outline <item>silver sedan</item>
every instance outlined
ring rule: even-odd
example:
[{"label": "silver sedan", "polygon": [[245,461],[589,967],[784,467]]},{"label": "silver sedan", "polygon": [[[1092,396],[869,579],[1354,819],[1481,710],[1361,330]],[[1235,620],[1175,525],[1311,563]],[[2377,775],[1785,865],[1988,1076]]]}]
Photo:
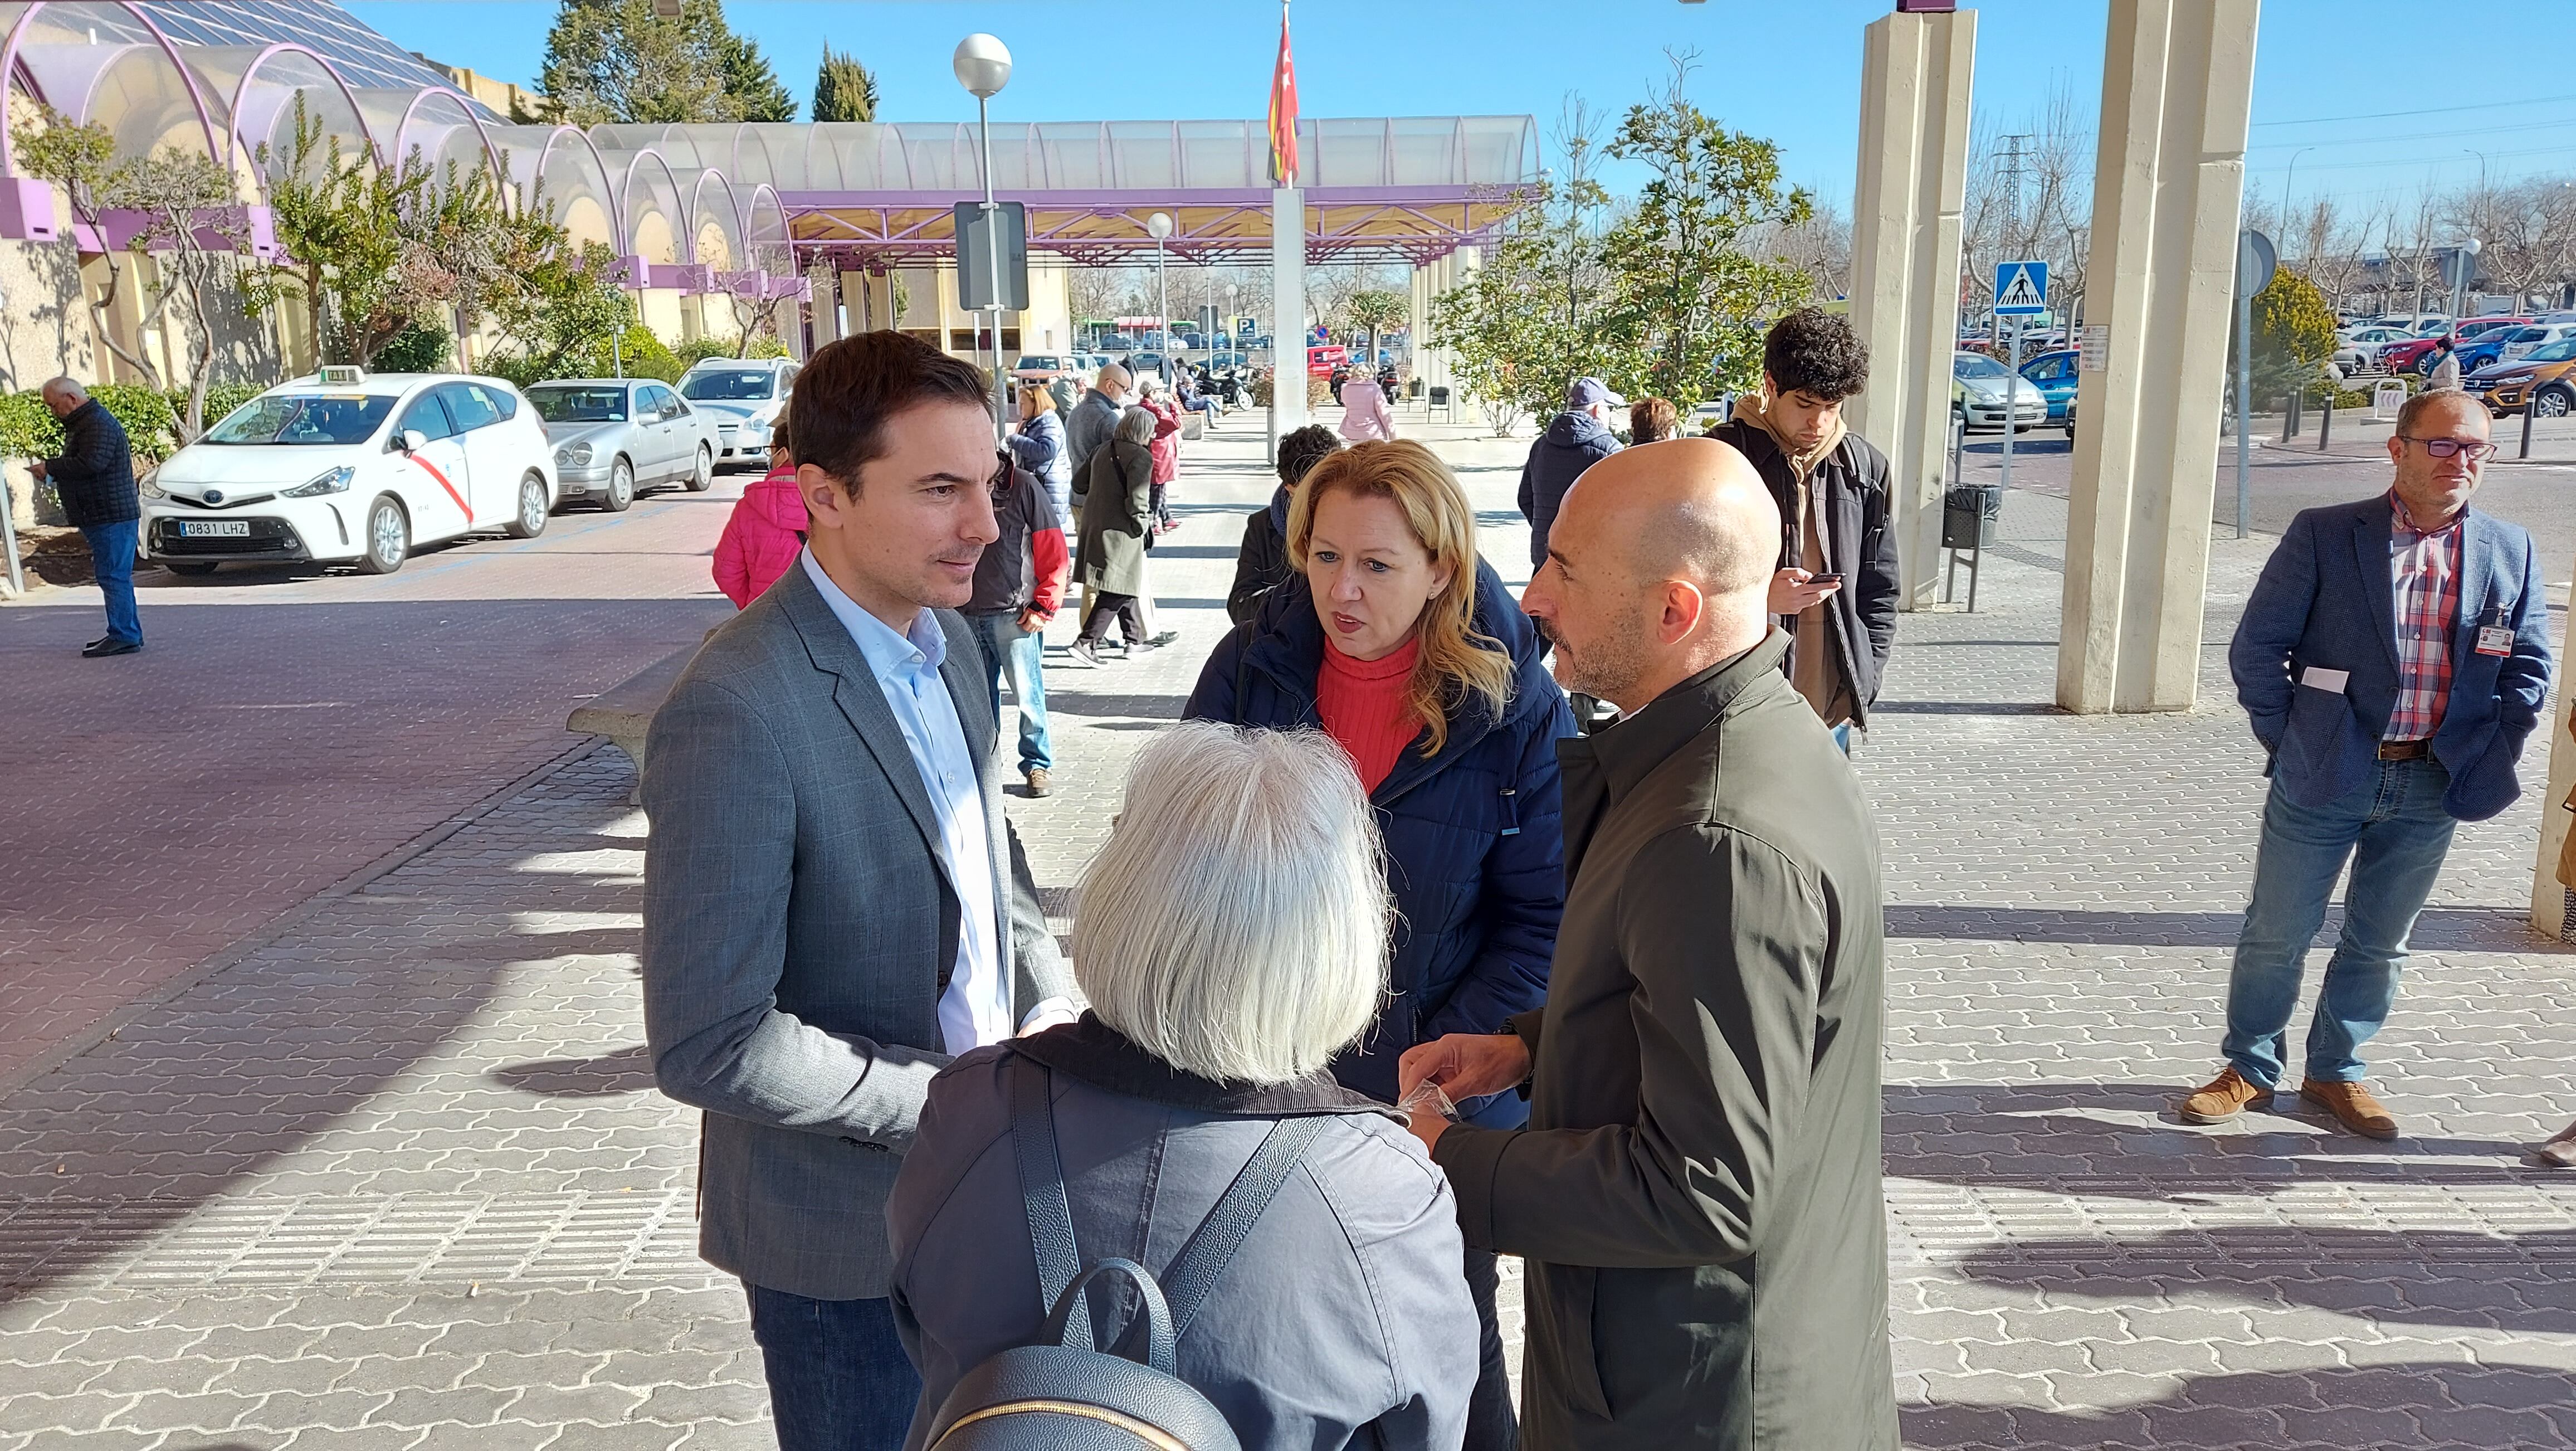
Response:
[{"label": "silver sedan", "polygon": [[609,512],[624,512],[642,488],[675,482],[693,492],[710,488],[719,449],[716,418],[683,399],[673,387],[651,379],[574,379],[532,384],[524,392],[542,420],[556,462],[561,502],[593,501]]}]

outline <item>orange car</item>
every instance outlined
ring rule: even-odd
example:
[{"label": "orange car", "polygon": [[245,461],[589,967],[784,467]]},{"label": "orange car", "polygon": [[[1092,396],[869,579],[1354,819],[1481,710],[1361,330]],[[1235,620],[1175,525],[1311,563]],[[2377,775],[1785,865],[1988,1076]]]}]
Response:
[{"label": "orange car", "polygon": [[2543,346],[2522,357],[2484,366],[2462,380],[2464,390],[2479,397],[2499,417],[2520,413],[2527,405],[2536,418],[2563,418],[2576,413],[2576,336]]}]

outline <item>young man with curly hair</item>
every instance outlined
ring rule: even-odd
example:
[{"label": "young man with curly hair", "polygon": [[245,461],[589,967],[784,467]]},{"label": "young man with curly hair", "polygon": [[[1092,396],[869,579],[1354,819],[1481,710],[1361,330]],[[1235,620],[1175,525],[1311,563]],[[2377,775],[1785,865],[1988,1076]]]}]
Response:
[{"label": "young man with curly hair", "polygon": [[1850,728],[1866,726],[1894,639],[1899,586],[1897,541],[1890,527],[1889,462],[1881,451],[1845,429],[1840,406],[1865,388],[1868,353],[1846,318],[1808,307],[1783,318],[1765,337],[1763,390],[1757,399],[1739,400],[1733,418],[1710,434],[1740,450],[1760,473],[1779,507],[1784,540],[1769,595],[1770,608],[1793,638],[1785,665],[1793,683],[1847,750]]}]

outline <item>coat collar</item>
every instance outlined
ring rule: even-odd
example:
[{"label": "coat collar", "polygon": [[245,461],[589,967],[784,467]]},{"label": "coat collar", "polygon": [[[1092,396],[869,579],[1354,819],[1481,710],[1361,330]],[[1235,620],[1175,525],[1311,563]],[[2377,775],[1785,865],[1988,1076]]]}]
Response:
[{"label": "coat collar", "polygon": [[1379,1113],[1402,1120],[1395,1109],[1342,1086],[1324,1069],[1284,1084],[1260,1085],[1207,1079],[1181,1071],[1146,1051],[1087,1011],[1078,1021],[1010,1041],[1011,1050],[1100,1090],[1188,1111],[1232,1116],[1261,1117]]},{"label": "coat collar", "polygon": [[[920,832],[925,845],[945,876],[947,870],[938,820],[910,748],[885,699],[880,680],[864,652],[800,564],[785,573],[773,589],[817,669],[836,677],[833,701],[873,757]],[[989,776],[990,762],[974,746],[980,735],[974,709],[980,687],[963,662],[974,653],[949,626],[945,611],[924,611],[947,644],[939,672],[967,734],[970,754],[977,756],[979,777]],[[988,809],[988,828],[997,841],[1000,832]]]},{"label": "coat collar", "polygon": [[1570,888],[1593,833],[1610,807],[1619,803],[1659,766],[1729,712],[1749,687],[1767,680],[1786,688],[1781,668],[1791,637],[1775,627],[1761,644],[1677,684],[1642,709],[1595,735],[1563,738],[1557,744],[1562,776],[1562,814],[1567,882]]}]

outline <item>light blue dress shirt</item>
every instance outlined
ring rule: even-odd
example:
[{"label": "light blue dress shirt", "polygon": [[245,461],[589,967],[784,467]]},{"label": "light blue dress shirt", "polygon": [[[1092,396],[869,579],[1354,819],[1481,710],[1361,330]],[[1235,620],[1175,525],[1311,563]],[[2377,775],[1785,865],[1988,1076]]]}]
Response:
[{"label": "light blue dress shirt", "polygon": [[928,795],[940,833],[940,861],[961,906],[957,960],[937,1012],[947,1052],[954,1055],[1010,1038],[1015,1030],[1011,979],[1000,959],[996,883],[980,778],[957,711],[940,672],[948,643],[937,618],[926,610],[917,615],[908,634],[900,634],[850,599],[826,574],[808,549],[799,557],[802,568],[865,658],[902,733]]}]

